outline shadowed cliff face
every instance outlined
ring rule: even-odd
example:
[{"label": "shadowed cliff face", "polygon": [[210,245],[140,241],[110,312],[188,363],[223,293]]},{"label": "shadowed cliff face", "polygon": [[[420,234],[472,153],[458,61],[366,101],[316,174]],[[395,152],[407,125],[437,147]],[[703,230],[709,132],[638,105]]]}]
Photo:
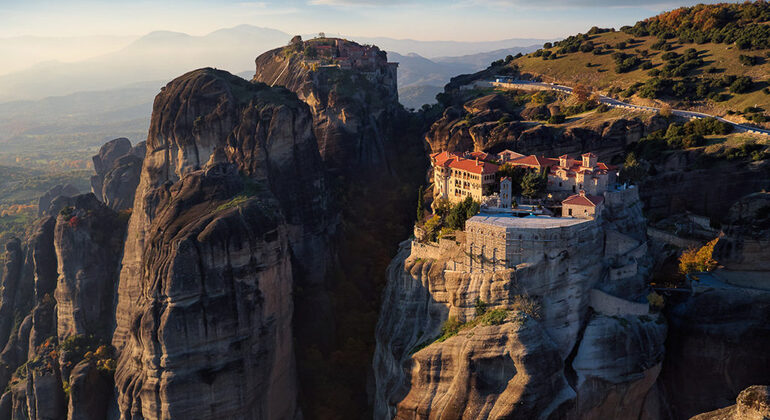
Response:
[{"label": "shadowed cliff face", "polygon": [[[395,69],[385,64],[379,64],[365,72],[354,69],[343,69],[328,67],[319,67],[314,70],[305,61],[304,53],[287,53],[293,47],[289,46],[264,53],[256,59],[256,72],[253,80],[275,86],[284,86],[294,92],[309,105],[314,119],[314,129],[320,152],[329,169],[338,170],[346,174],[354,174],[356,170],[389,169],[391,156],[395,143],[392,139],[394,132],[393,120],[403,118],[403,108],[398,101]],[[341,41],[345,45],[358,45],[349,41]]]},{"label": "shadowed cliff face", "polygon": [[293,418],[297,412],[292,331],[292,289],[295,284],[315,283],[323,279],[327,254],[326,235],[333,228],[327,201],[321,161],[312,131],[312,119],[307,107],[286,90],[248,82],[221,71],[202,69],[187,74],[169,83],[155,99],[146,157],[128,231],[118,294],[117,327],[112,341],[121,353],[116,374],[119,407],[124,418]]}]

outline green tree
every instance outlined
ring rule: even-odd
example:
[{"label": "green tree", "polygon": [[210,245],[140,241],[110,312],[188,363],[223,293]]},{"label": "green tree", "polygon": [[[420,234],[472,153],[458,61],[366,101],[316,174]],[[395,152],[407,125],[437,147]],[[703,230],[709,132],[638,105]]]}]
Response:
[{"label": "green tree", "polygon": [[547,177],[545,173],[541,173],[534,171],[530,171],[523,177],[521,185],[522,194],[526,197],[531,198],[537,197],[544,193],[547,185]]},{"label": "green tree", "polygon": [[645,175],[646,171],[645,169],[637,159],[634,153],[632,152],[627,155],[624,165],[619,175],[619,177],[621,182],[624,183],[626,182],[634,184],[642,180]]},{"label": "green tree", "polygon": [[418,223],[423,219],[424,211],[424,205],[423,201],[424,189],[422,185],[420,185],[418,189],[417,213],[417,219]]}]

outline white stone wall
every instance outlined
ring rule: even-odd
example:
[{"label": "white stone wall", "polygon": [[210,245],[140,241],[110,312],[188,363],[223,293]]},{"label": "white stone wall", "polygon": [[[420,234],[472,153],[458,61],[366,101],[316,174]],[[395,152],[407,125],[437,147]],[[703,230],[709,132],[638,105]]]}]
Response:
[{"label": "white stone wall", "polygon": [[495,270],[513,267],[524,262],[536,262],[542,259],[546,254],[551,255],[577,245],[583,232],[594,228],[594,222],[587,222],[564,227],[542,228],[521,228],[505,227],[486,223],[467,221],[466,226],[466,252],[469,256],[467,263],[472,272],[478,270]]},{"label": "white stone wall", "polygon": [[603,315],[613,316],[632,315],[640,316],[649,314],[649,304],[629,301],[606,293],[597,289],[590,290],[590,306],[597,312]]}]

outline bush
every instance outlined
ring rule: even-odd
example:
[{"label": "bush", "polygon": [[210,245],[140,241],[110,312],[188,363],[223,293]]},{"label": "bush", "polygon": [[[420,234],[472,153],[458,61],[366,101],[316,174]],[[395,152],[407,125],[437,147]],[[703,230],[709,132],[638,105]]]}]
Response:
[{"label": "bush", "polygon": [[477,298],[475,304],[475,314],[477,317],[483,315],[487,310],[487,305],[484,301],[479,298]]},{"label": "bush", "polygon": [[661,39],[652,44],[650,48],[654,50],[661,50],[666,51],[671,49],[671,46],[665,40]]},{"label": "bush", "polygon": [[706,272],[714,270],[717,266],[717,261],[713,259],[713,253],[714,247],[718,241],[718,238],[711,241],[699,249],[692,248],[683,252],[679,259],[679,272],[684,275],[695,272]]},{"label": "bush", "polygon": [[442,342],[451,337],[456,335],[459,332],[463,325],[456,317],[450,316],[442,325],[441,330],[441,334],[437,340],[438,342]]},{"label": "bush", "polygon": [[760,60],[760,58],[756,56],[742,55],[739,56],[739,61],[742,65],[747,66],[754,66],[758,64]]},{"label": "bush", "polygon": [[564,114],[555,114],[550,117],[548,121],[551,124],[560,124],[564,122],[566,118]]},{"label": "bush", "polygon": [[504,323],[508,315],[508,311],[502,308],[498,308],[484,313],[479,322],[484,325],[500,325]]},{"label": "bush", "polygon": [[737,78],[729,87],[730,92],[735,93],[743,93],[748,92],[751,88],[753,84],[752,79],[747,76],[743,76]]}]

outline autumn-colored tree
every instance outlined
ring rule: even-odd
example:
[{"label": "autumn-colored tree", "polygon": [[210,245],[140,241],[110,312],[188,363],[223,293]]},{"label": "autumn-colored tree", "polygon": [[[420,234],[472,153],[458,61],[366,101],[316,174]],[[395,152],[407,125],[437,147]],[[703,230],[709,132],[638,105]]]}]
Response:
[{"label": "autumn-colored tree", "polygon": [[572,94],[576,99],[576,100],[580,102],[584,102],[588,100],[591,94],[591,90],[585,85],[581,84],[577,84],[572,90]]},{"label": "autumn-colored tree", "polygon": [[670,118],[672,115],[672,111],[671,107],[667,104],[664,104],[660,109],[658,113],[661,116],[665,118]]},{"label": "autumn-colored tree", "polygon": [[679,272],[684,275],[695,272],[705,272],[714,270],[717,266],[717,261],[713,259],[713,251],[715,246],[719,239],[717,237],[699,249],[692,248],[683,252],[679,259]]}]

